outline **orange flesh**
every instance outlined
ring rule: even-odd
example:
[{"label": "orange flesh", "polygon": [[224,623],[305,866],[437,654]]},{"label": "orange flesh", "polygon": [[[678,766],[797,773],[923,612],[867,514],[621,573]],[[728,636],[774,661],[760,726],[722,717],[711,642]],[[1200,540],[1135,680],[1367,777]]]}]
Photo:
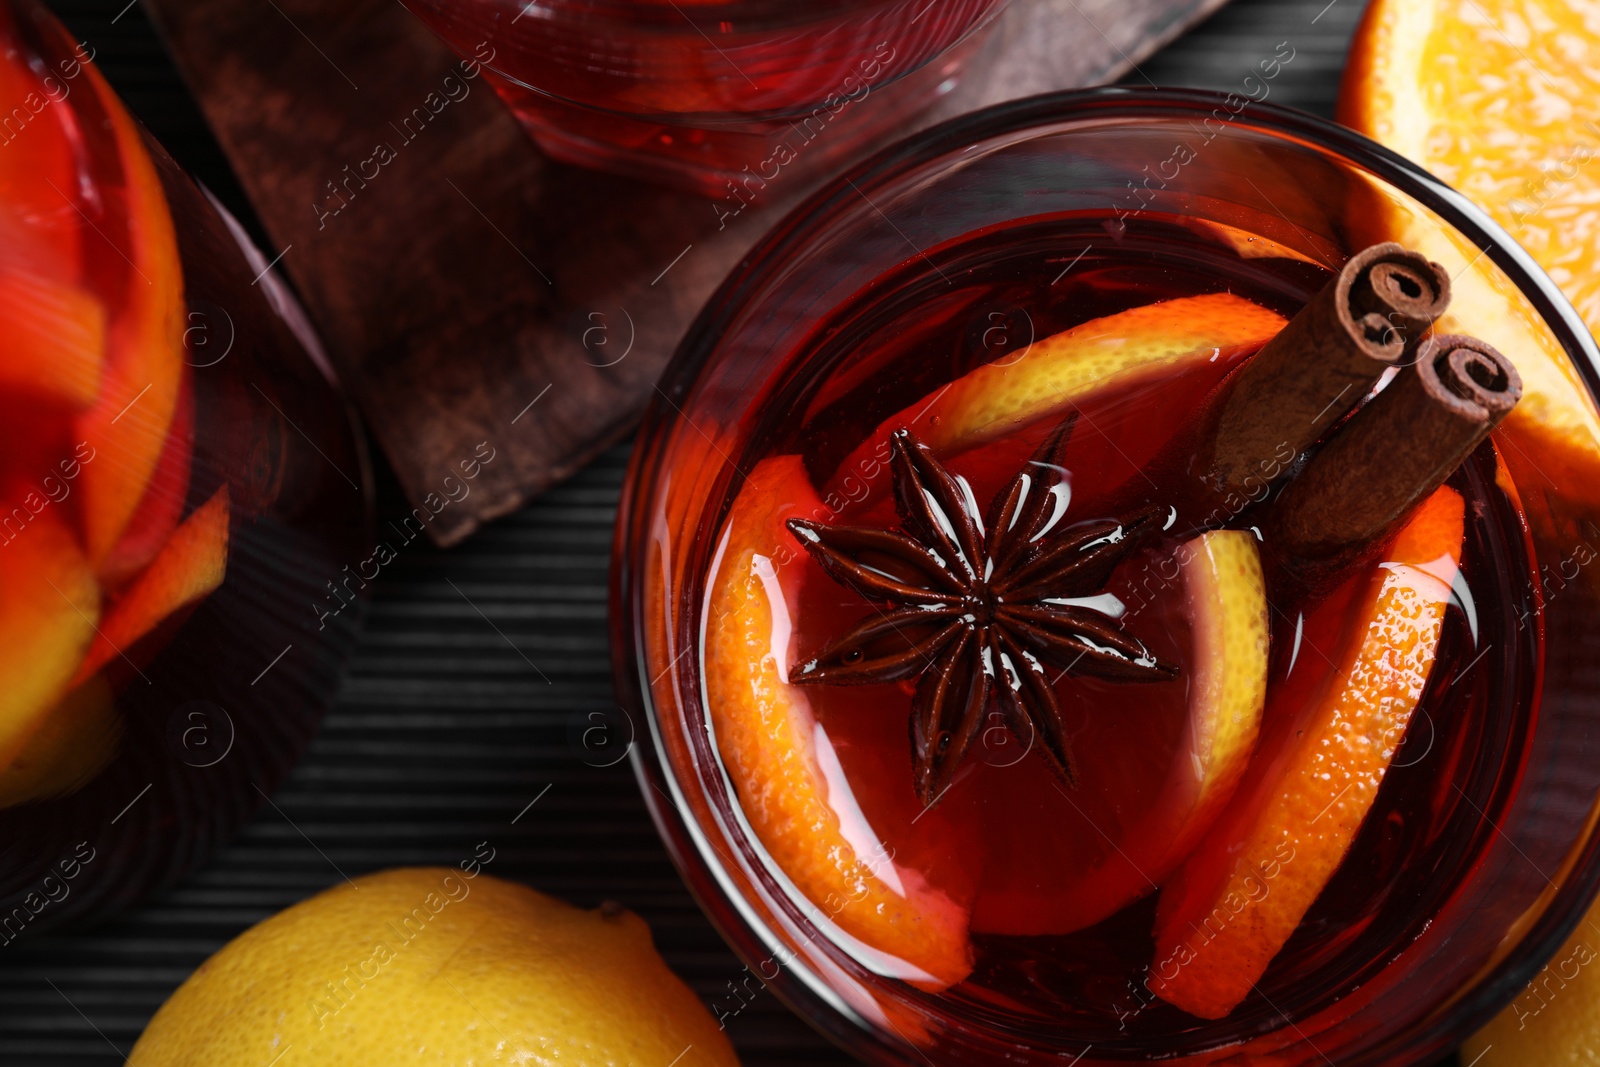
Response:
[{"label": "orange flesh", "polygon": [[1269,624],[1262,569],[1252,533],[1240,531],[1212,531],[1181,546],[1176,554],[1181,570],[1186,615],[1192,637],[1188,663],[1187,714],[1184,731],[1154,803],[1114,849],[1103,856],[1096,867],[1065,881],[1045,899],[1029,904],[1010,921],[1010,933],[1066,933],[1104,919],[1160,885],[1208,829],[1238,786],[1254,749],[1265,700]]},{"label": "orange flesh", "polygon": [[1600,328],[1600,151],[1600,26],[1583,6],[1557,0],[1378,0],[1366,11],[1340,101],[1340,118],[1417,161],[1485,208],[1549,273],[1592,328]]},{"label": "orange flesh", "polygon": [[[1538,0],[1371,0],[1354,39],[1339,99],[1339,120],[1431,170],[1477,202],[1546,270],[1593,331],[1600,331],[1600,24],[1582,5]],[[1438,328],[1485,338],[1513,357],[1523,381],[1523,398],[1504,423],[1498,438],[1511,448],[1537,456],[1534,472],[1558,497],[1582,497],[1575,487],[1600,479],[1600,425],[1581,375],[1525,296],[1463,241],[1449,242],[1404,206],[1381,199],[1350,222],[1372,227],[1371,240],[1399,240],[1436,258],[1451,271],[1456,296]]]},{"label": "orange flesh", "polygon": [[[1343,610],[1318,613],[1332,624],[1323,635],[1311,634],[1306,655],[1327,654],[1339,665],[1334,677],[1313,670],[1276,688],[1268,697],[1267,721],[1271,730],[1228,808],[1164,889],[1158,909],[1151,989],[1168,1002],[1202,1018],[1222,1018],[1247,996],[1342,861],[1364,819],[1421,695],[1434,659],[1462,543],[1464,506],[1458,492],[1444,486],[1418,507],[1372,576],[1356,579],[1334,597],[1348,600],[1357,626],[1341,625]],[[1351,634],[1348,646],[1337,650],[1331,643],[1338,633]]]}]

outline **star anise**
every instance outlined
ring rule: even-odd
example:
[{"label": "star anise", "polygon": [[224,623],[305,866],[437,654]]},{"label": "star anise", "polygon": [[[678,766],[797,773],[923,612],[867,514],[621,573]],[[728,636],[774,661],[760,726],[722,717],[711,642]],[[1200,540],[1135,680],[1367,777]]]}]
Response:
[{"label": "star anise", "polygon": [[798,684],[869,684],[920,676],[913,695],[910,727],[917,794],[927,806],[942,796],[994,707],[1018,744],[1037,747],[1053,771],[1070,786],[1077,782],[1072,752],[1048,668],[1121,681],[1158,681],[1176,676],[1176,668],[1161,661],[1115,623],[1121,603],[1102,592],[1112,572],[1144,537],[1162,527],[1164,511],[1150,506],[1126,517],[1061,525],[1071,494],[1061,456],[1075,420],[1072,415],[1059,426],[993,501],[985,522],[968,481],[949,472],[932,451],[903,428],[892,435],[891,472],[901,530],[828,525],[792,518],[787,526],[828,575],[880,607],[879,611],[788,672]]}]

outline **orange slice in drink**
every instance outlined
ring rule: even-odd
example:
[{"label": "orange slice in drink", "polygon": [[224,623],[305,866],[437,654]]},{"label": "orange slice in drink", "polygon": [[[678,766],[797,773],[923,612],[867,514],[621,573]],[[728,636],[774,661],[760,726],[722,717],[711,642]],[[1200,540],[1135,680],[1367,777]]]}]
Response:
[{"label": "orange slice in drink", "polygon": [[1175,836],[1181,841],[1197,825],[1204,827],[1232,794],[1253,749],[1265,703],[1269,639],[1269,615],[1263,573],[1256,541],[1250,532],[1225,530],[1208,532],[1181,547],[1179,559],[1195,647],[1192,664],[1189,734],[1185,748],[1189,758],[1180,779],[1189,807]]},{"label": "orange slice in drink", "polygon": [[224,484],[212,497],[179,525],[151,562],[108,607],[74,680],[74,685],[82,683],[178,611],[203,599],[221,585],[226,573],[230,517],[228,488]]},{"label": "orange slice in drink", "polygon": [[783,524],[790,517],[813,518],[825,512],[797,455],[769,457],[755,468],[735,501],[710,579],[704,637],[705,692],[717,747],[743,812],[767,853],[794,885],[844,932],[902,965],[898,975],[925,989],[940,989],[961,980],[971,970],[966,908],[872,840],[838,765],[837,757],[819,728],[804,690],[788,683],[788,665],[795,660],[790,613],[810,562]]},{"label": "orange slice in drink", "polygon": [[[72,283],[81,277],[85,225],[69,197],[78,187],[77,165],[83,134],[76,126],[71,106],[59,103],[63,82],[49,70],[30,67],[19,49],[0,59],[0,99],[8,102],[0,166],[0,260],[54,283]],[[32,111],[31,103],[43,104],[37,112]]]},{"label": "orange slice in drink", "polygon": [[[1259,730],[1266,694],[1269,622],[1262,567],[1254,535],[1240,531],[1211,531],[1179,547],[1175,562],[1192,635],[1192,650],[1184,669],[1188,677],[1188,720],[1157,798],[1144,815],[1100,850],[1092,864],[1057,865],[1049,878],[1040,867],[1031,879],[1018,878],[1019,870],[1009,872],[1010,887],[988,886],[973,919],[974,928],[986,932],[1019,935],[1064,934],[1093,925],[1153,890],[1190,851],[1228,801],[1246,769]],[[1104,834],[1108,820],[1092,820]],[[1081,795],[1074,808],[1093,803]],[[1149,710],[1134,708],[1131,716]]]},{"label": "orange slice in drink", "polygon": [[[1600,24],[1586,8],[1559,0],[1371,0],[1354,40],[1339,100],[1339,120],[1420,164],[1471,197],[1531,254],[1569,298],[1591,331],[1600,331],[1600,43]],[[1480,336],[1512,356],[1524,382],[1523,398],[1496,436],[1526,457],[1554,495],[1571,499],[1584,495],[1573,488],[1600,480],[1600,425],[1576,369],[1524,296],[1492,268],[1476,248],[1443,232],[1407,207],[1379,196],[1373,204],[1351,208],[1351,226],[1377,226],[1366,237],[1402,241],[1448,267],[1455,296],[1437,330]]]},{"label": "orange slice in drink", "polygon": [[65,795],[78,790],[106,766],[115,755],[123,732],[122,718],[117,709],[111,684],[102,677],[94,677],[70,691],[43,717],[40,726],[22,749],[0,768],[0,809],[31,801]]},{"label": "orange slice in drink", "polygon": [[40,512],[15,538],[0,546],[0,767],[10,760],[38,730],[45,712],[63,696],[93,638],[100,613],[100,589],[76,539],[53,505]]},{"label": "orange slice in drink", "polygon": [[1224,223],[1197,217],[1188,217],[1175,220],[1186,228],[1197,234],[1227,247],[1244,259],[1269,258],[1291,259],[1319,266],[1328,264],[1268,236],[1258,234]]},{"label": "orange slice in drink", "polygon": [[92,294],[76,286],[17,267],[0,263],[0,320],[8,324],[0,337],[0,391],[17,391],[77,410],[89,406],[98,395],[106,340],[105,309]]},{"label": "orange slice in drink", "polygon": [[105,558],[131,520],[165,446],[182,378],[183,281],[173,226],[159,176],[136,127],[96,69],[85,66],[86,90],[96,92],[107,115],[120,153],[125,185],[123,225],[110,227],[100,238],[86,237],[88,254],[127,260],[126,301],[109,323],[109,355],[98,398],[76,421],[75,433],[95,450],[96,460],[83,466],[81,514],[88,557],[97,565]]},{"label": "orange slice in drink", "polygon": [[1251,990],[1341,863],[1371,805],[1422,692],[1433,662],[1462,545],[1464,504],[1457,491],[1443,486],[1415,510],[1373,576],[1358,578],[1350,600],[1361,621],[1347,647],[1335,653],[1336,674],[1303,673],[1316,684],[1297,684],[1293,673],[1268,697],[1272,737],[1263,744],[1228,807],[1163,890],[1156,921],[1156,953],[1149,985],[1159,996],[1193,1015],[1215,1019],[1227,1015]]},{"label": "orange slice in drink", "polygon": [[148,482],[142,499],[113,547],[99,562],[97,572],[103,586],[115,592],[154,559],[178,524],[188,493],[194,446],[194,398],[190,372],[186,367],[181,369],[178,401],[161,454]]},{"label": "orange slice in drink", "polygon": [[1012,352],[955,380],[929,399],[886,420],[840,465],[841,472],[865,468],[874,454],[886,454],[884,446],[893,430],[907,427],[939,455],[949,455],[1010,435],[1034,423],[1060,415],[1100,390],[1131,388],[1144,381],[1156,382],[1195,364],[1233,357],[1261,346],[1287,323],[1282,316],[1234,294],[1219,293],[1157,302],[1096,319],[1035,342],[1020,353]]}]

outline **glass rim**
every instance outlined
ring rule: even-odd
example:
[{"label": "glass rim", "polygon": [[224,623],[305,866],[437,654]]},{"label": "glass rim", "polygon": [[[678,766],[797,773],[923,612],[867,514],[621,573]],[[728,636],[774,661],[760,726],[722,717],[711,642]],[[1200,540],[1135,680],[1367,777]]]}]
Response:
[{"label": "glass rim", "polygon": [[615,19],[633,24],[663,28],[681,28],[686,20],[692,25],[726,23],[738,26],[740,32],[757,32],[803,25],[843,14],[859,14],[864,10],[887,7],[904,0],[719,0],[687,6],[670,3],[642,4],[637,0],[543,0],[531,5],[524,0],[479,0],[488,6],[527,9],[530,16],[550,17],[551,12],[562,18],[574,17],[584,20]]},{"label": "glass rim", "polygon": [[[664,748],[636,597],[643,591],[634,575],[636,523],[658,480],[657,442],[682,418],[679,406],[724,333],[768,278],[774,263],[802,254],[818,220],[840,209],[843,202],[867,199],[923,167],[1006,137],[1054,126],[1069,127],[1101,118],[1118,122],[1206,117],[1239,95],[1204,89],[1127,88],[1112,86],[1049,93],[1006,102],[944,121],[881,150],[828,181],[793,208],[759,240],[705,302],[659,377],[657,392],[642,417],[629,462],[614,535],[611,583],[613,657],[619,695],[646,714],[650,748],[647,754],[637,730],[629,759],[658,832],[702,911],[746,963],[772,948],[772,934],[749,923],[750,909],[731,896],[712,844],[672,797],[681,784]],[[1301,142],[1365,172],[1417,201],[1470,241],[1522,291],[1572,361],[1592,399],[1600,404],[1600,347],[1571,303],[1537,263],[1485,210],[1416,163],[1354,130],[1297,109],[1248,100],[1226,123]],[[1477,987],[1464,995],[1459,989],[1417,1025],[1386,1036],[1362,1054],[1359,1063],[1384,1064],[1445,1053],[1503,1009],[1567,940],[1600,891],[1600,835],[1597,831],[1584,844],[1570,874],[1509,954],[1487,966]],[[906,1048],[888,1041],[858,1014],[827,992],[827,981],[797,958],[766,984],[808,1023],[855,1054],[883,1063],[914,1064]],[[731,929],[719,912],[730,905],[747,928]]]}]

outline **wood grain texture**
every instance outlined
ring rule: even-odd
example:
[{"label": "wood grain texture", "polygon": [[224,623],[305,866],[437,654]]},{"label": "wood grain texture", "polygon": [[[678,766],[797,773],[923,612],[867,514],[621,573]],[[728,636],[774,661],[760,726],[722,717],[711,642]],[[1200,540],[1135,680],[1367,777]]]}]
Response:
[{"label": "wood grain texture", "polygon": [[[410,499],[419,507],[483,440],[498,450],[469,499],[442,512],[427,529],[447,545],[574,472],[633,427],[681,334],[719,281],[777,218],[811,189],[801,178],[777,179],[752,208],[723,226],[708,200],[551,162],[540,154],[486,84],[394,0],[146,0],[275,246],[268,249],[295,283]],[[920,120],[920,125],[1002,100],[1113,79],[1224,0],[1019,0],[998,22],[963,83]]]}]

